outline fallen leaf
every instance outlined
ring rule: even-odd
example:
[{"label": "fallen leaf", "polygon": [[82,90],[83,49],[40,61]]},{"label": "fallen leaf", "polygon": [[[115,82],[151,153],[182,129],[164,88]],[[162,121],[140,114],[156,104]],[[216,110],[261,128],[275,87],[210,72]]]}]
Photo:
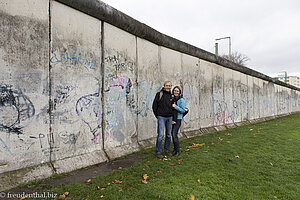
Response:
[{"label": "fallen leaf", "polygon": [[155,172],[158,174],[162,172],[160,171]]},{"label": "fallen leaf", "polygon": [[163,161],[172,160],[169,158],[164,158]]},{"label": "fallen leaf", "polygon": [[65,199],[65,195],[63,195],[65,194],[61,195],[57,198],[60,199]]},{"label": "fallen leaf", "polygon": [[106,196],[102,195],[101,194],[100,198],[104,198]]},{"label": "fallen leaf", "polygon": [[25,196],[23,197],[22,197],[18,200],[22,200],[28,197],[29,196]]},{"label": "fallen leaf", "polygon": [[179,162],[178,164],[180,165],[183,164]]},{"label": "fallen leaf", "polygon": [[114,180],[116,181],[114,182],[119,184],[123,182],[119,180]]},{"label": "fallen leaf", "polygon": [[122,190],[122,188],[119,188],[118,192],[121,192]]},{"label": "fallen leaf", "polygon": [[147,164],[150,164],[152,162],[148,161],[147,160]]},{"label": "fallen leaf", "polygon": [[170,164],[171,166],[175,166],[175,164]]},{"label": "fallen leaf", "polygon": [[238,156],[238,155],[234,157],[236,158],[241,158]]},{"label": "fallen leaf", "polygon": [[232,134],[228,133],[224,135],[228,136],[232,136]]},{"label": "fallen leaf", "polygon": [[69,192],[65,192],[64,194],[65,196],[69,195]]},{"label": "fallen leaf", "polygon": [[112,183],[107,183],[109,185]]},{"label": "fallen leaf", "polygon": [[273,164],[274,163],[270,162],[270,165],[273,166]]},{"label": "fallen leaf", "polygon": [[224,140],[220,137],[217,138],[221,141]]},{"label": "fallen leaf", "polygon": [[143,177],[144,180],[146,180],[150,177],[146,174],[144,174]]},{"label": "fallen leaf", "polygon": [[210,143],[213,145],[214,145],[214,143]]},{"label": "fallen leaf", "polygon": [[228,143],[230,143],[230,141],[225,141]]},{"label": "fallen leaf", "polygon": [[97,186],[97,190],[101,189],[100,188],[100,186]]},{"label": "fallen leaf", "polygon": [[191,198],[190,196],[189,200],[195,200],[195,196],[191,194]]},{"label": "fallen leaf", "polygon": [[197,182],[200,183],[200,179],[198,179]]},{"label": "fallen leaf", "polygon": [[159,194],[158,199],[160,199],[160,195]]},{"label": "fallen leaf", "polygon": [[147,184],[147,181],[146,180],[142,180],[142,183]]},{"label": "fallen leaf", "polygon": [[209,151],[204,151],[202,152],[207,153]]},{"label": "fallen leaf", "polygon": [[191,148],[200,147],[205,145],[205,143],[200,144],[196,144],[194,142],[192,146],[188,146],[187,148]]},{"label": "fallen leaf", "polygon": [[121,167],[117,168],[120,170],[123,168]]},{"label": "fallen leaf", "polygon": [[250,129],[250,131],[253,131],[253,129]]},{"label": "fallen leaf", "polygon": [[183,160],[181,159],[179,160],[177,160],[181,162]]},{"label": "fallen leaf", "polygon": [[105,190],[107,188],[101,188],[101,191]]},{"label": "fallen leaf", "polygon": [[257,135],[253,134],[254,137],[257,137],[255,136]]},{"label": "fallen leaf", "polygon": [[95,179],[97,177],[92,177],[90,178]]}]

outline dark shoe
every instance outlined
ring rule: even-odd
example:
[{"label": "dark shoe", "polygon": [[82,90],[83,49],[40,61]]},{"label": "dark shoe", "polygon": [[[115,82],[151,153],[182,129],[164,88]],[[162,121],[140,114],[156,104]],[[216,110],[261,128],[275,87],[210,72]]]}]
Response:
[{"label": "dark shoe", "polygon": [[165,152],[165,155],[170,156],[172,156],[172,153],[170,152]]},{"label": "dark shoe", "polygon": [[156,157],[160,159],[164,158],[164,156],[160,154],[156,154]]},{"label": "dark shoe", "polygon": [[175,154],[174,152],[172,156],[179,156],[180,154],[180,152],[175,152]]}]

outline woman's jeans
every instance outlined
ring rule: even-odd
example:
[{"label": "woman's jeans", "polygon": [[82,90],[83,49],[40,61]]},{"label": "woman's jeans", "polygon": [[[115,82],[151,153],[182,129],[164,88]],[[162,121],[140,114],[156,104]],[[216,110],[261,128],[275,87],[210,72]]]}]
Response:
[{"label": "woman's jeans", "polygon": [[161,154],[162,152],[162,144],[164,136],[164,130],[166,127],[166,133],[164,147],[164,152],[169,152],[170,150],[171,135],[172,125],[172,117],[166,117],[158,116],[157,118],[158,126],[157,133],[158,133],[157,137],[156,146],[156,154]]},{"label": "woman's jeans", "polygon": [[181,121],[181,119],[177,119],[176,124],[172,125],[172,138],[174,145],[174,151],[176,152],[180,152],[180,148],[178,134],[181,124],[182,119]]}]

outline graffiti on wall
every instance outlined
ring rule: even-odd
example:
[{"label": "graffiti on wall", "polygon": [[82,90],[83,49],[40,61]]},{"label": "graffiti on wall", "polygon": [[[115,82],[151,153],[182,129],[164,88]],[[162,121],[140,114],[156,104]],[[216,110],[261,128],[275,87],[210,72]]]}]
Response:
[{"label": "graffiti on wall", "polygon": [[87,71],[92,71],[96,70],[95,55],[93,54],[95,53],[78,50],[76,46],[70,45],[66,48],[55,48],[51,49],[50,54],[51,52],[50,59],[50,63],[54,65],[60,64],[68,68],[75,69],[83,69]]},{"label": "graffiti on wall", "polygon": [[3,131],[20,134],[22,134],[21,129],[27,126],[32,120],[35,114],[35,109],[31,101],[21,90],[15,89],[10,85],[0,84],[0,129]]},{"label": "graffiti on wall", "polygon": [[138,109],[136,92],[137,90],[136,76],[134,70],[134,62],[124,54],[117,52],[114,54],[110,54],[104,58],[105,64],[105,75],[104,79],[105,103],[106,125],[106,129],[108,134],[109,139],[115,141],[119,143],[126,143],[127,139],[130,138],[130,134],[136,134],[136,122]]}]

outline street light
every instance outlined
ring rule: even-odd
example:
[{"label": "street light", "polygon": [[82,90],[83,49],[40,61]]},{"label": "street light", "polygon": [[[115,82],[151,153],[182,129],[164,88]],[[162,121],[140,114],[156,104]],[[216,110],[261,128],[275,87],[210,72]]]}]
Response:
[{"label": "street light", "polygon": [[[231,55],[231,37],[225,37],[221,38],[215,39],[216,41],[224,39],[229,39],[229,58]],[[218,43],[215,43],[215,50],[217,56],[218,54]]]}]

